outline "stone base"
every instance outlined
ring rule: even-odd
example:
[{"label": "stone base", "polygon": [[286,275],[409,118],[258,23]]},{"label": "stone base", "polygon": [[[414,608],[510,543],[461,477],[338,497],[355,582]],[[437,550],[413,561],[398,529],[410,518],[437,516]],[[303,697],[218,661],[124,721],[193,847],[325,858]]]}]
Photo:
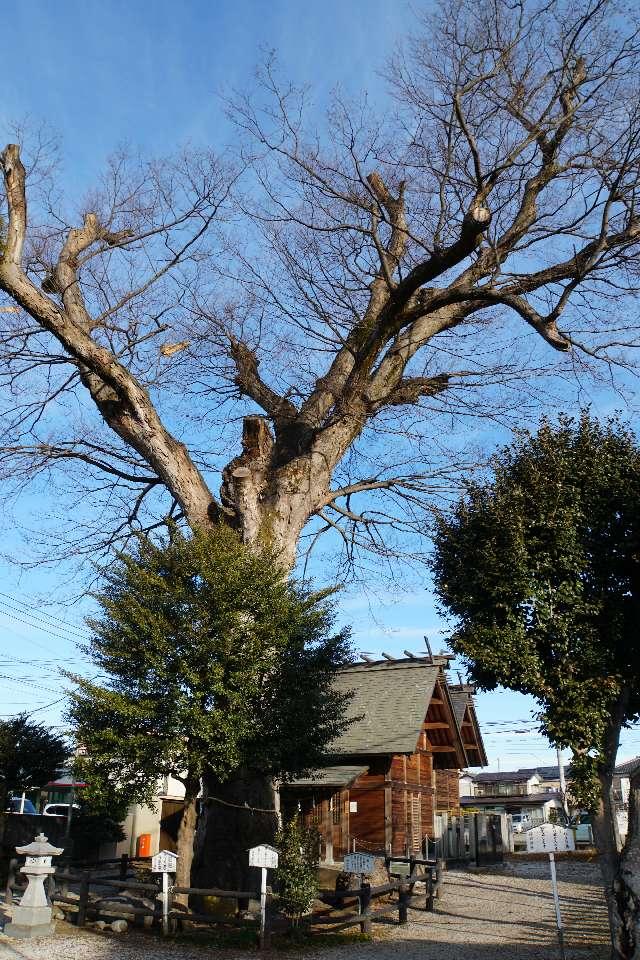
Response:
[{"label": "stone base", "polygon": [[5,936],[18,939],[26,939],[49,936],[55,934],[55,923],[43,923],[29,926],[12,922],[5,925],[3,932]]}]

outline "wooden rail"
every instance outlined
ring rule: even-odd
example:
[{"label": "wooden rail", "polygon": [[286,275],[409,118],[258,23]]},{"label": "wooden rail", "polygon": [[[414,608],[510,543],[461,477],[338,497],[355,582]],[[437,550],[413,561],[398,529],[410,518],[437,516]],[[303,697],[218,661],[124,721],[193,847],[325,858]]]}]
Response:
[{"label": "wooden rail", "polygon": [[[435,865],[429,863],[421,873],[416,866],[408,878],[373,887],[368,884],[363,884],[357,889],[324,893],[320,895],[319,900],[333,908],[326,911],[316,911],[309,919],[310,926],[331,931],[337,931],[360,925],[362,934],[371,934],[372,923],[391,913],[398,912],[398,922],[403,925],[407,920],[409,907],[416,906],[417,896],[414,892],[414,887],[418,884],[425,884],[424,909],[431,913],[434,908],[435,874]],[[397,900],[390,904],[372,907],[373,901],[392,893],[397,893]],[[344,918],[344,911],[347,906],[346,901],[356,902],[357,912]]]}]

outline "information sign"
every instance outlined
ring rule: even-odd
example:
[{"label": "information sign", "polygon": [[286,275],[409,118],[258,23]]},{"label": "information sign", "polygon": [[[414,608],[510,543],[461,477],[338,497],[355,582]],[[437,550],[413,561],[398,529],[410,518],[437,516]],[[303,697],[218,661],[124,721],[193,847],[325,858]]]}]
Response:
[{"label": "information sign", "polygon": [[266,945],[266,906],[267,884],[267,869],[274,869],[278,867],[278,850],[274,847],[268,844],[263,844],[249,849],[249,866],[261,868],[260,913],[260,948],[264,949]]},{"label": "information sign", "polygon": [[561,960],[565,960],[566,956],[564,945],[564,937],[555,864],[555,852],[575,850],[575,837],[572,830],[556,824],[546,823],[526,831],[527,851],[531,853],[548,853],[552,888]]},{"label": "information sign", "polygon": [[526,832],[527,852],[532,853],[552,853],[575,850],[575,839],[573,831],[557,824],[545,823],[538,827],[534,827]]},{"label": "information sign", "polygon": [[171,851],[163,850],[152,857],[151,868],[152,872],[157,873],[176,873],[177,855]]},{"label": "information sign", "polygon": [[263,844],[250,849],[249,852],[249,865],[256,867],[270,869],[274,869],[278,867],[278,850],[272,846],[267,844]]},{"label": "information sign", "polygon": [[368,874],[373,871],[375,864],[375,858],[372,854],[364,852],[347,853],[344,857],[344,871],[349,873]]}]

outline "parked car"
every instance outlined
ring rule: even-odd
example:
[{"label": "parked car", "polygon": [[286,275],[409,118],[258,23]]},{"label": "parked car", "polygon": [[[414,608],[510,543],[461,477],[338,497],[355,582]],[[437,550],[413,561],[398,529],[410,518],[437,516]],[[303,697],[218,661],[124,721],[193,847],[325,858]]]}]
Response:
[{"label": "parked car", "polygon": [[[48,803],[43,810],[43,815],[48,816],[61,817],[68,818],[69,805],[68,803]],[[73,811],[78,811],[81,807],[77,804],[73,804]]]},{"label": "parked car", "polygon": [[513,833],[521,833],[528,829],[531,825],[531,820],[529,814],[512,814],[511,818]]},{"label": "parked car", "polygon": [[32,801],[26,798],[24,800],[20,797],[14,797],[9,798],[8,805],[5,812],[9,813],[31,815],[37,815],[37,811]]}]

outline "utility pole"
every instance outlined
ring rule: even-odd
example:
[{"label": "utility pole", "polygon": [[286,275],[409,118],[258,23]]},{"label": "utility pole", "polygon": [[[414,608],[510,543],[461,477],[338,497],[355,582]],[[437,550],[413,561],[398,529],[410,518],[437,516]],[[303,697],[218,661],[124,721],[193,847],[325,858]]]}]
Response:
[{"label": "utility pole", "polygon": [[566,818],[569,819],[569,813],[567,800],[566,781],[565,776],[564,763],[562,755],[562,751],[560,747],[556,747],[556,750],[558,765],[560,790],[561,796],[562,807]]}]

